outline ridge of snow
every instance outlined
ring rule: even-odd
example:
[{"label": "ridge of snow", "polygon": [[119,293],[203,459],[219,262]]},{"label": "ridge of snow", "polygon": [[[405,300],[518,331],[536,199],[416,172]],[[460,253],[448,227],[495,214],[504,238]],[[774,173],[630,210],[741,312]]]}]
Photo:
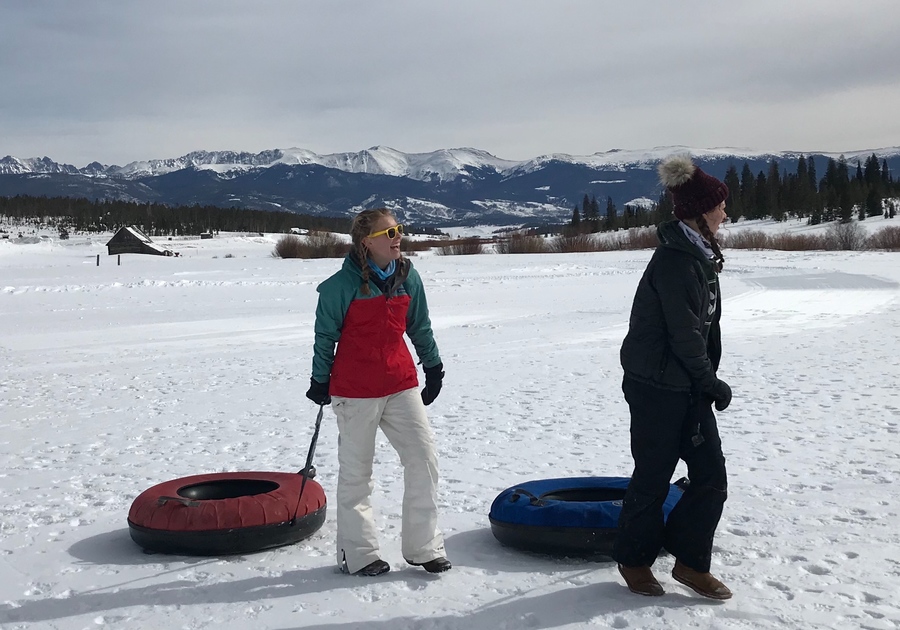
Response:
[{"label": "ridge of snow", "polygon": [[354,153],[339,153],[319,155],[305,149],[293,148],[284,151],[284,158],[279,162],[290,164],[316,164],[349,172],[387,175],[429,181],[433,179],[446,180],[462,175],[468,175],[468,168],[491,168],[499,172],[505,169],[514,167],[518,162],[500,159],[485,151],[472,148],[459,148],[443,149],[426,153],[405,153],[389,147],[377,146]]},{"label": "ridge of snow", "polygon": [[585,155],[550,153],[523,161],[504,160],[484,150],[468,147],[442,149],[424,153],[407,153],[385,146],[378,145],[361,151],[325,154],[321,155],[303,148],[271,149],[255,153],[236,151],[194,151],[176,158],[133,161],[121,167],[93,162],[81,169],[53,161],[49,157],[20,159],[9,155],[0,160],[0,174],[40,174],[59,173],[80,174],[91,177],[117,176],[130,179],[160,175],[188,168],[208,170],[223,176],[231,176],[257,168],[266,168],[277,164],[292,165],[314,164],[349,172],[404,177],[422,181],[445,181],[471,176],[473,170],[491,170],[506,177],[534,172],[553,162],[581,165],[606,171],[624,171],[628,168],[649,168],[670,155],[684,153],[706,160],[729,159],[793,159],[801,155],[815,154],[837,159],[842,155],[849,163],[876,154],[881,159],[900,155],[900,146],[842,152],[790,151],[774,151],[732,147],[694,148],[681,145],[655,147],[650,149],[617,149]]},{"label": "ridge of snow", "polygon": [[33,173],[38,174],[61,173],[78,173],[78,169],[72,165],[57,163],[48,157],[19,159],[12,156],[6,156],[0,160],[0,174],[20,174]]},{"label": "ridge of snow", "polygon": [[656,206],[656,202],[648,198],[644,197],[640,197],[629,200],[625,203],[623,207],[638,207],[650,209],[654,208]]}]

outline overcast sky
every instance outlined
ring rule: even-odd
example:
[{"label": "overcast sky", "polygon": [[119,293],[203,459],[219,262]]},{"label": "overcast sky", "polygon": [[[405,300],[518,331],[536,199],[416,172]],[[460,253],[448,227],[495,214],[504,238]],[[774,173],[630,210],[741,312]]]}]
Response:
[{"label": "overcast sky", "polygon": [[48,157],[81,167],[94,160],[107,164],[180,156],[192,150],[246,150],[299,147],[325,154],[385,145],[410,153],[469,145],[515,161],[555,152],[583,155],[615,148],[641,149],[667,145],[838,152],[900,145],[900,0],[756,0],[747,3],[716,0],[452,0],[326,0],[312,1],[150,0],[131,2],[0,0],[0,156]]}]

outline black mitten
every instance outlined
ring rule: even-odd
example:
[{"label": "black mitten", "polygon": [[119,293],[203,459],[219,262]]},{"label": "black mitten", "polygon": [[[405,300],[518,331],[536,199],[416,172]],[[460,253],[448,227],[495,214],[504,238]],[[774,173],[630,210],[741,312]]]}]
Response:
[{"label": "black mitten", "polygon": [[329,382],[321,383],[312,378],[310,380],[310,387],[305,396],[318,405],[326,405],[331,404],[332,401],[329,392]]},{"label": "black mitten", "polygon": [[715,409],[718,411],[723,411],[728,407],[732,399],[732,391],[730,387],[724,380],[717,379],[708,393],[713,398],[715,405]]},{"label": "black mitten", "polygon": [[442,380],[444,376],[443,368],[443,364],[440,363],[432,367],[424,368],[425,378],[425,386],[421,393],[423,403],[427,406],[431,404],[436,399],[440,392],[442,387]]}]

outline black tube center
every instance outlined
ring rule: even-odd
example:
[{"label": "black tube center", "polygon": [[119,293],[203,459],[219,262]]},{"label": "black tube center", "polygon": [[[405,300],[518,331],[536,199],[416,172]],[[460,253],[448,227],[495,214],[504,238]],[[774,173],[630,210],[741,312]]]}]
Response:
[{"label": "black tube center", "polygon": [[182,487],[178,489],[177,494],[182,497],[195,500],[215,500],[262,494],[276,490],[280,486],[276,482],[265,480],[239,479],[212,481]]}]

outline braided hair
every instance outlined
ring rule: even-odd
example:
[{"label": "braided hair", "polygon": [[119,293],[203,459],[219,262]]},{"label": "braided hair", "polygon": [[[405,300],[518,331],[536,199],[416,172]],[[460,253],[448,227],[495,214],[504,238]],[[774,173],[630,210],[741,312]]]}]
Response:
[{"label": "braided hair", "polygon": [[714,253],[713,259],[717,272],[721,272],[724,265],[724,257],[719,244],[709,227],[706,220],[705,215],[699,215],[695,220],[700,233],[709,244]]},{"label": "braided hair", "polygon": [[361,211],[353,220],[350,233],[354,251],[361,267],[362,279],[360,290],[364,296],[370,294],[369,282],[368,250],[363,241],[372,232],[373,226],[384,216],[395,218],[392,212],[386,208],[377,208]]}]

